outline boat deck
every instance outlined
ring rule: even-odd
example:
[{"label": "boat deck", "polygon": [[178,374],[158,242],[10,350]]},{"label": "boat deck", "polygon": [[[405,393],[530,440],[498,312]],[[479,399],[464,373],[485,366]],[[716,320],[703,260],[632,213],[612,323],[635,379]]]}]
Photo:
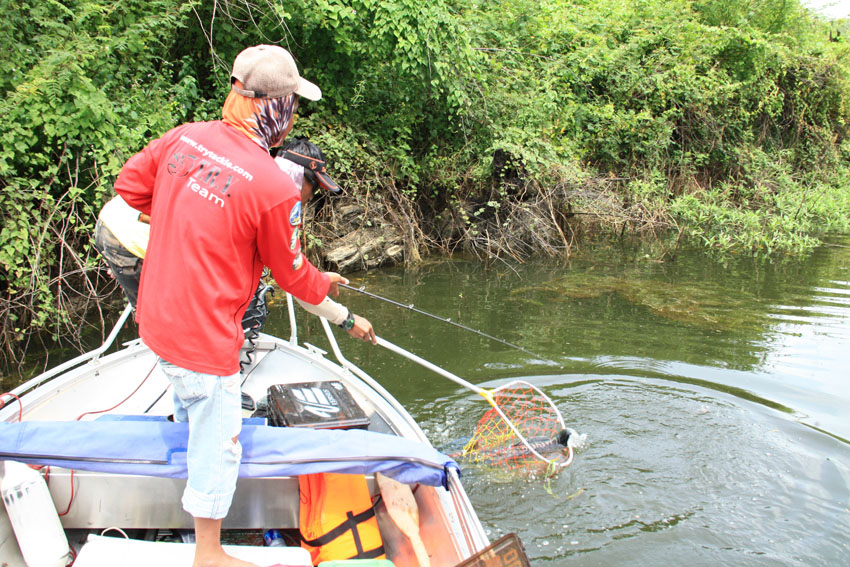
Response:
[{"label": "boat deck", "polygon": [[[158,367],[157,357],[138,340],[127,344],[123,350],[94,360],[51,379],[48,387],[37,387],[27,394],[24,421],[107,421],[129,416],[133,419],[163,420],[172,414],[173,405],[169,383]],[[91,535],[112,527],[134,534],[183,533],[193,529],[193,520],[179,505],[186,480],[181,479],[126,475],[51,467],[47,476],[50,492],[72,545],[79,550]],[[250,363],[243,371],[243,390],[255,403],[262,400],[272,385],[341,380],[357,404],[369,418],[368,430],[429,443],[413,420],[377,383],[369,383],[352,374],[349,368],[329,361],[321,350],[311,346],[297,347],[282,339],[261,335],[254,345]],[[431,555],[433,565],[454,565],[487,543],[464,495],[454,491],[422,485],[412,487],[419,512],[421,536]],[[298,530],[299,521],[299,489],[297,476],[267,478],[240,478],[230,511],[222,526],[224,532],[248,531],[260,536],[265,529]],[[416,564],[412,546],[390,518],[373,475],[365,475],[370,493],[376,502],[376,514],[387,554],[398,565]],[[115,543],[97,544],[98,552],[88,551],[92,566],[106,565],[100,556],[122,561],[134,551],[118,551]],[[5,514],[0,520],[0,549],[8,548],[9,527]],[[7,406],[0,414],[5,421],[18,421]],[[255,414],[253,410],[243,409],[246,419]],[[146,565],[156,564],[145,551]]]}]

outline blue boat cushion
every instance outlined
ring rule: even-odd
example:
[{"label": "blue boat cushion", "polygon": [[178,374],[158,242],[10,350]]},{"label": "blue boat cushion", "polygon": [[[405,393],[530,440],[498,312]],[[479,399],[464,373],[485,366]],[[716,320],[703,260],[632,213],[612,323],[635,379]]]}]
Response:
[{"label": "blue boat cushion", "polygon": [[[379,472],[406,484],[419,483],[432,486],[446,486],[448,468],[460,469],[455,461],[426,444],[391,435],[362,430],[320,430],[245,424],[240,435],[243,453],[239,476],[253,478],[291,476],[321,472],[364,474]],[[34,421],[0,424],[0,458],[35,464],[55,466],[80,470],[186,479],[186,450],[188,439],[188,424],[157,420],[147,421],[120,419],[76,422]]]},{"label": "blue boat cushion", "polygon": [[[101,421],[135,421],[158,422],[164,422],[169,421],[169,417],[162,415],[149,415],[127,414],[103,414],[94,419]],[[243,425],[267,425],[268,419],[264,417],[243,417],[242,420]]]}]

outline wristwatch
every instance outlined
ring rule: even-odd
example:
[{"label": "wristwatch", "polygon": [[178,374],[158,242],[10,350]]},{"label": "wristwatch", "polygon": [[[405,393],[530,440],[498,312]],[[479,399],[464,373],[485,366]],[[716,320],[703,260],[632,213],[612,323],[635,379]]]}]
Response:
[{"label": "wristwatch", "polygon": [[352,314],[349,310],[345,319],[339,326],[346,331],[350,331],[353,327],[355,322]]}]

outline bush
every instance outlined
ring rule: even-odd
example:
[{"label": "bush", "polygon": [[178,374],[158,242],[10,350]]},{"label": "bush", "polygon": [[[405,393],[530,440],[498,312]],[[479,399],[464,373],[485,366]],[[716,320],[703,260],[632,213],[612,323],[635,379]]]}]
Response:
[{"label": "bush", "polygon": [[0,6],[0,49],[15,56],[0,63],[0,68],[5,94],[0,106],[4,119],[0,129],[0,287],[0,325],[6,358],[16,358],[12,346],[35,330],[52,329],[55,336],[79,336],[79,324],[73,316],[95,288],[87,276],[94,263],[88,241],[96,214],[124,160],[151,136],[171,126],[178,111],[176,94],[191,84],[189,80],[175,87],[170,84],[172,64],[159,56],[187,17],[181,2],[166,0],[151,2],[131,1],[118,4],[99,0],[74,2],[4,3]]},{"label": "bush", "polygon": [[357,199],[378,195],[402,209],[399,217],[418,224],[406,247],[414,259],[419,245],[430,241],[449,250],[462,243],[486,257],[505,253],[519,260],[534,251],[567,252],[584,228],[676,230],[713,248],[775,254],[810,250],[822,230],[848,228],[848,118],[847,25],[815,20],[796,0],[642,0],[626,3],[615,0],[438,0],[424,4],[415,0],[294,0],[288,3],[202,2],[195,0],[73,0],[0,3],[0,49],[12,56],[0,60],[3,123],[0,127],[0,321],[5,359],[16,359],[32,333],[49,329],[55,337],[79,336],[80,322],[103,289],[88,240],[96,215],[124,161],[155,136],[182,121],[217,119],[229,85],[230,62],[247,45],[276,42],[292,50],[304,75],[322,86],[325,97],[317,103],[303,101],[294,135],[309,135],[324,147],[343,186]]}]

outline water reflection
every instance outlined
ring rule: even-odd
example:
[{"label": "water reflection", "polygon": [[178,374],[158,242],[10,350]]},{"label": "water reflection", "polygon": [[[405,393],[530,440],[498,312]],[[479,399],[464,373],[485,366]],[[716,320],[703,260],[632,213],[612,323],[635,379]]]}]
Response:
[{"label": "water reflection", "polygon": [[[560,408],[569,425],[588,436],[588,444],[569,468],[549,482],[508,476],[480,467],[464,466],[464,482],[492,539],[510,531],[520,533],[535,566],[668,564],[801,565],[843,563],[847,556],[850,527],[850,437],[848,368],[850,361],[850,240],[843,239],[803,262],[763,262],[741,257],[718,263],[699,253],[682,251],[673,265],[653,262],[637,249],[602,247],[564,264],[540,262],[507,268],[460,260],[430,264],[417,271],[388,270],[352,277],[356,285],[489,333],[557,361],[555,366],[475,335],[366,298],[345,294],[342,301],[371,319],[380,335],[479,385],[491,388],[512,378],[524,378],[544,390]],[[354,351],[350,357],[378,379],[412,411],[436,445],[450,450],[469,436],[488,405],[478,397],[394,355],[340,337]]]}]

